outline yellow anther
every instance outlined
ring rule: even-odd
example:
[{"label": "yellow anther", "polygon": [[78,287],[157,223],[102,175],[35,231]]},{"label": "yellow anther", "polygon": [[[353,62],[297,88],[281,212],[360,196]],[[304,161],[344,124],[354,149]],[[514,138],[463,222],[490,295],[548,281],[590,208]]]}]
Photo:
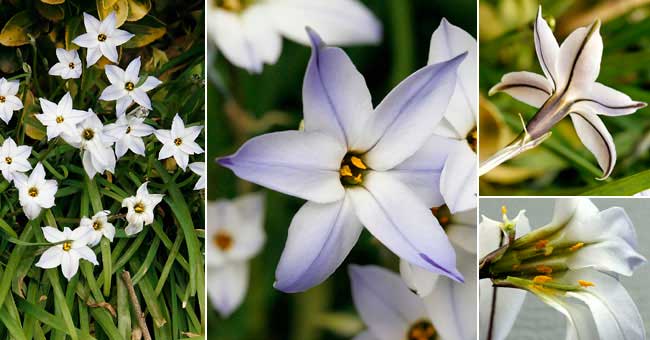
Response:
[{"label": "yellow anther", "polygon": [[139,202],[134,205],[134,211],[139,214],[144,212],[145,211],[145,207],[144,203],[140,202]]},{"label": "yellow anther", "polygon": [[360,172],[358,175],[354,177],[354,181],[357,183],[361,183],[362,181],[362,175]]},{"label": "yellow anther", "polygon": [[543,284],[549,282],[553,280],[552,277],[545,275],[538,275],[540,276],[536,276],[533,278],[533,282],[540,284]]},{"label": "yellow anther", "polygon": [[580,243],[577,243],[569,248],[572,252],[577,250],[583,247],[584,245],[584,243],[582,242],[578,242]]},{"label": "yellow anther", "polygon": [[348,165],[344,165],[344,166],[340,168],[340,175],[344,177],[349,177],[353,176],[353,174],[349,166]]},{"label": "yellow anther", "polygon": [[62,249],[65,251],[70,251],[72,248],[72,242],[70,241],[65,241],[62,246]]},{"label": "yellow anther", "polygon": [[551,246],[547,246],[545,249],[544,255],[546,256],[550,256],[552,253],[554,249],[555,248]]},{"label": "yellow anther", "polygon": [[360,169],[365,170],[367,169],[367,167],[359,157],[353,156],[350,159],[351,163],[356,167]]},{"label": "yellow anther", "polygon": [[553,271],[554,270],[550,267],[545,265],[538,265],[537,264],[536,269],[539,273],[542,273],[548,275],[552,273]]},{"label": "yellow anther", "polygon": [[539,250],[545,248],[546,246],[549,242],[549,240],[543,239],[544,240],[540,240],[535,243],[535,248]]},{"label": "yellow anther", "polygon": [[507,213],[507,208],[504,204],[501,208],[502,215],[506,215]]},{"label": "yellow anther", "polygon": [[583,280],[578,280],[578,284],[579,282],[580,286],[585,287],[590,287],[595,286],[592,282]]}]

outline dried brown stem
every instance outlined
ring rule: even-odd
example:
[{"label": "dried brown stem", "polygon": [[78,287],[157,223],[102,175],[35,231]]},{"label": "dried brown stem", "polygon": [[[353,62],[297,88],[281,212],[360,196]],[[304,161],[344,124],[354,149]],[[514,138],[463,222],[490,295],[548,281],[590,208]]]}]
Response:
[{"label": "dried brown stem", "polygon": [[144,315],[142,311],[134,288],[130,274],[128,271],[123,271],[122,275],[122,279],[126,286],[134,309],[136,313],[138,324],[142,332],[142,334],[145,340],[152,340],[151,336],[148,329]]}]

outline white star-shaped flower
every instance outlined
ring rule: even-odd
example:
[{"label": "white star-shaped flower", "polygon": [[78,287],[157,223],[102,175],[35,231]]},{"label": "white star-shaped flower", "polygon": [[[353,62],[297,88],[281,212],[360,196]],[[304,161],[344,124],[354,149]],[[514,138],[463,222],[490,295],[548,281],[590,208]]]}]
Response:
[{"label": "white star-shaped flower", "polygon": [[4,178],[9,182],[13,181],[15,173],[22,173],[30,170],[32,167],[28,160],[30,154],[32,149],[30,146],[18,146],[12,138],[7,138],[0,147],[0,170]]},{"label": "white star-shaped flower", "polygon": [[157,130],[153,132],[157,138],[163,145],[159,154],[158,159],[165,159],[173,157],[181,169],[185,170],[189,161],[189,155],[200,154],[204,152],[202,148],[194,141],[200,133],[203,127],[201,126],[192,126],[186,128],[183,121],[177,113],[173,120],[171,130]]},{"label": "white star-shaped flower", "polygon": [[0,117],[7,125],[13,116],[13,112],[22,109],[23,105],[20,99],[16,95],[19,90],[19,81],[9,81],[4,78],[0,78]]},{"label": "white star-shaped flower", "polygon": [[101,211],[90,218],[85,216],[81,218],[80,227],[85,228],[89,228],[88,246],[92,247],[96,246],[101,241],[102,237],[106,237],[112,243],[115,233],[115,228],[113,224],[108,221],[108,216],[110,213],[110,211],[106,210],[105,211]]},{"label": "white star-shaped flower", "polygon": [[87,48],[86,62],[88,67],[92,66],[100,59],[102,55],[112,62],[117,63],[118,57],[117,46],[122,45],[136,35],[120,29],[117,29],[115,12],[111,12],[102,22],[91,15],[84,13],[84,23],[87,33],[78,36],[73,41],[76,45]]},{"label": "white star-shaped flower", "polygon": [[88,117],[89,113],[86,111],[77,110],[72,108],[72,97],[68,91],[58,103],[58,105],[44,98],[39,98],[40,103],[43,113],[34,115],[47,129],[47,133],[48,141],[60,136],[67,142],[71,144],[80,143],[81,137],[75,133],[77,131],[76,126]]},{"label": "white star-shaped flower", "polygon": [[68,51],[62,48],[56,48],[56,54],[59,62],[51,67],[48,73],[54,76],[59,76],[64,79],[75,79],[80,77],[82,73],[82,64],[77,51],[75,50]]},{"label": "white star-shaped flower", "polygon": [[205,168],[205,162],[196,162],[189,164],[189,166],[190,170],[199,176],[199,180],[197,181],[195,185],[194,190],[198,190],[205,189],[206,185]]},{"label": "white star-shaped flower", "polygon": [[87,118],[77,125],[76,129],[78,138],[78,142],[70,144],[82,150],[82,160],[84,168],[90,179],[96,174],[106,171],[114,172],[116,161],[115,153],[112,148],[113,141],[110,137],[105,135],[103,131],[104,127],[101,121],[95,113],[90,110]]},{"label": "white star-shaped flower", "polygon": [[32,172],[29,177],[21,173],[14,174],[14,182],[19,194],[19,200],[25,214],[30,220],[37,218],[43,208],[47,209],[55,206],[55,197],[58,187],[56,180],[46,180],[44,168],[41,163],[38,163]]},{"label": "white star-shaped flower", "polygon": [[123,115],[114,123],[106,125],[104,129],[105,134],[111,137],[115,140],[115,153],[118,159],[125,155],[128,150],[131,150],[133,153],[144,156],[145,154],[145,145],[142,138],[151,135],[155,129],[144,122],[145,118],[128,115]]},{"label": "white star-shaped flower", "polygon": [[147,182],[144,182],[138,189],[135,196],[128,197],[122,201],[122,207],[127,207],[128,211],[126,217],[128,224],[125,229],[126,235],[133,235],[138,233],[142,230],[144,225],[152,224],[154,219],[153,210],[163,199],[164,195],[158,194],[149,194],[147,187]]},{"label": "white star-shaped flower", "polygon": [[152,76],[147,76],[143,83],[140,84],[140,78],[139,74],[141,66],[140,56],[131,62],[125,70],[113,65],[107,65],[105,68],[105,73],[112,84],[104,89],[99,99],[106,101],[117,101],[116,106],[116,113],[118,117],[123,116],[129,106],[134,102],[152,111],[151,102],[146,92],[150,91],[163,82]]},{"label": "white star-shaped flower", "polygon": [[56,268],[61,265],[61,271],[68,281],[77,273],[80,259],[84,259],[96,265],[99,265],[95,253],[87,246],[89,234],[92,230],[84,227],[79,227],[74,230],[65,227],[63,231],[57,229],[49,226],[42,228],[45,239],[49,242],[55,244],[46,250],[41,256],[35,266],[46,269]]}]

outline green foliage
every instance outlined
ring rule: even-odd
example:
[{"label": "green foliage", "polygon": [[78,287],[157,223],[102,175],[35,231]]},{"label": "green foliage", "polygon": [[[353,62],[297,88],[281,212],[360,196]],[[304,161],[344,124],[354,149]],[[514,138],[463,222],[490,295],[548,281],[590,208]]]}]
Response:
[{"label": "green foliage", "polygon": [[[71,40],[84,32],[82,12],[98,16],[98,6],[126,6],[126,23],[121,27],[136,34],[134,44],[119,47],[121,68],[140,55],[142,59],[142,73],[155,76],[164,82],[150,93],[153,109],[146,121],[157,129],[169,129],[176,112],[190,125],[202,125],[204,118],[204,66],[203,5],[162,0],[154,2],[138,0],[99,1],[65,0],[0,1],[0,23],[4,23],[0,38],[0,76],[21,81],[19,96],[24,104],[24,110],[15,112],[8,126],[0,122],[0,141],[11,136],[18,144],[32,146],[31,164],[41,162],[45,167],[48,179],[56,179],[59,187],[54,208],[44,210],[38,219],[29,222],[22,213],[16,189],[4,180],[0,180],[0,339],[129,339],[140,331],[134,305],[122,276],[123,271],[130,271],[135,292],[151,335],[156,339],[183,339],[202,336],[205,325],[203,246],[204,192],[192,190],[198,175],[177,168],[173,160],[157,160],[161,145],[153,135],[145,137],[146,157],[128,153],[118,161],[114,174],[98,174],[91,181],[83,169],[79,151],[57,138],[47,143],[44,127],[33,116],[40,111],[38,97],[57,102],[66,91],[72,94],[75,109],[92,109],[105,124],[115,121],[115,103],[97,100],[108,83],[102,67],[110,62],[103,60],[89,68],[84,68],[82,78],[67,80],[47,75],[49,69],[56,61],[55,48],[74,48]],[[76,228],[82,216],[90,216],[102,210],[111,210],[110,219],[118,231],[112,244],[105,237],[95,249],[100,266],[82,260],[77,274],[68,283],[60,273],[60,268],[45,270],[33,266],[45,249],[41,226]],[[155,222],[133,237],[126,237],[122,199],[134,195],[139,185],[148,180],[150,192],[164,194],[165,198],[155,211]],[[191,161],[202,161],[202,157],[195,156]],[[203,137],[196,140],[203,146]],[[79,50],[82,61],[86,56]]]}]

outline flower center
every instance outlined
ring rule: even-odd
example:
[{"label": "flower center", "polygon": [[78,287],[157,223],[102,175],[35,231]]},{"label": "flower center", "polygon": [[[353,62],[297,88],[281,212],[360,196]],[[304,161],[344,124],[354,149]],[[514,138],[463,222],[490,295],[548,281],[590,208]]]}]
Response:
[{"label": "flower center", "polygon": [[0,103],[5,103],[6,101],[6,97],[4,96],[0,96]]},{"label": "flower center", "polygon": [[70,69],[74,69],[75,68],[75,64],[72,62],[71,61],[68,65],[68,66]]},{"label": "flower center", "polygon": [[28,195],[33,198],[38,196],[39,192],[39,190],[35,187],[31,187],[28,191]]},{"label": "flower center", "polygon": [[60,124],[64,122],[64,120],[65,120],[63,116],[57,116],[55,122],[56,120],[56,123]]},{"label": "flower center", "polygon": [[102,228],[102,223],[99,221],[95,221],[92,226],[94,230],[101,230]]},{"label": "flower center", "polygon": [[217,233],[214,237],[213,241],[214,243],[217,247],[218,248],[223,251],[227,251],[232,248],[234,241],[231,235],[228,233],[224,231],[221,230],[217,232]]},{"label": "flower center", "polygon": [[98,41],[103,42],[107,40],[107,36],[105,34],[101,33],[97,36]]},{"label": "flower center", "polygon": [[128,91],[133,91],[135,87],[134,83],[132,82],[127,82],[125,85],[125,89]]},{"label": "flower center", "polygon": [[14,160],[10,157],[9,156],[5,157],[5,160],[6,164],[11,165],[13,161]]},{"label": "flower center", "polygon": [[174,138],[174,143],[176,146],[180,146],[183,142],[181,138],[176,138],[175,140]]},{"label": "flower center", "polygon": [[66,251],[70,251],[72,248],[72,241],[65,241],[62,245],[63,250]]},{"label": "flower center", "polygon": [[407,333],[406,340],[433,340],[437,339],[437,333],[431,322],[427,320],[420,320],[411,325]]},{"label": "flower center", "polygon": [[130,126],[128,126],[126,130],[126,134],[130,134],[131,130],[132,131]]},{"label": "flower center", "polygon": [[356,155],[348,153],[344,158],[341,164],[340,171],[339,169],[341,183],[344,185],[357,185],[363,183],[363,178],[364,172],[369,169],[364,163],[361,158]]},{"label": "flower center", "polygon": [[451,213],[449,209],[446,205],[441,205],[443,206],[431,208],[431,213],[435,216],[442,227],[444,230],[451,222]]},{"label": "flower center", "polygon": [[242,4],[242,1],[238,0],[216,0],[216,6],[224,9],[230,11],[238,12],[242,10],[244,8],[244,4]]},{"label": "flower center", "polygon": [[466,140],[471,149],[476,153],[477,149],[478,136],[476,127],[475,127],[467,134],[466,139]]},{"label": "flower center", "polygon": [[91,129],[84,129],[82,134],[84,139],[87,140],[92,140],[94,137],[94,131]]},{"label": "flower center", "polygon": [[144,203],[140,202],[139,202],[134,205],[134,211],[139,214],[143,213],[145,211],[145,207]]}]

